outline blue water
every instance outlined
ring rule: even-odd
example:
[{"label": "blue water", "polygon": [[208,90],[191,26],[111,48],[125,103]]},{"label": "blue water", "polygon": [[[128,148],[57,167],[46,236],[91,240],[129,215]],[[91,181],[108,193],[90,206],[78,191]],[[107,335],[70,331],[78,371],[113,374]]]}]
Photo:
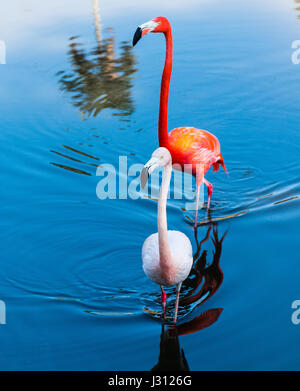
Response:
[{"label": "blue water", "polygon": [[[299,237],[300,207],[300,66],[292,63],[292,42],[300,38],[300,12],[293,0],[220,1],[150,2],[99,1],[101,38],[97,40],[92,2],[70,1],[48,3],[32,0],[7,4],[1,12],[0,39],[6,41],[6,65],[0,65],[0,96],[1,118],[0,299],[6,303],[6,324],[0,324],[0,370],[149,370],[157,364],[160,353],[161,324],[159,288],[145,277],[141,264],[141,247],[145,238],[156,230],[156,202],[150,199],[100,200],[95,193],[100,178],[95,175],[98,164],[109,163],[117,167],[120,154],[128,157],[128,165],[146,162],[158,144],[157,126],[160,80],[164,57],[164,40],[160,34],[147,35],[133,50],[129,44],[138,25],[158,15],[167,16],[173,26],[174,60],[169,103],[169,128],[188,125],[210,130],[219,138],[229,177],[223,171],[206,175],[214,186],[210,219],[203,208],[199,213],[198,246],[193,234],[193,212],[184,210],[184,200],[170,200],[168,207],[168,228],[182,231],[191,239],[195,253],[195,270],[183,287],[177,334],[166,327],[163,336],[167,341],[160,361],[174,367],[183,360],[172,353],[174,346],[183,348],[187,366],[192,370],[299,370],[300,327],[291,323],[292,302],[300,298]],[[170,289],[169,317],[173,314],[174,290]],[[17,28],[10,27],[13,19]]]}]

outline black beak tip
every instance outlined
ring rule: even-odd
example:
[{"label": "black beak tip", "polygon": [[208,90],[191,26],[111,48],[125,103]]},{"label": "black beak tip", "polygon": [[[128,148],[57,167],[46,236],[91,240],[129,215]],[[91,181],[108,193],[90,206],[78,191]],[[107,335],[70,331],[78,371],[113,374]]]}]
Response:
[{"label": "black beak tip", "polygon": [[142,170],[140,177],[141,187],[142,190],[145,186],[147,182],[149,177],[149,173],[148,168],[144,167]]},{"label": "black beak tip", "polygon": [[132,45],[135,46],[137,42],[141,39],[142,35],[142,29],[139,27],[138,27],[135,33],[133,38]]}]

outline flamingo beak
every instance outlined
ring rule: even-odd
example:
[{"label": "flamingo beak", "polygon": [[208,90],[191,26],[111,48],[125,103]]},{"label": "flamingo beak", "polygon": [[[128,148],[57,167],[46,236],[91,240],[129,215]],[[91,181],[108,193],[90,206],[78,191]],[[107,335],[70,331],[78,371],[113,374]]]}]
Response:
[{"label": "flamingo beak", "polygon": [[132,43],[134,47],[136,44],[142,37],[150,32],[154,31],[156,28],[160,23],[161,22],[156,22],[153,20],[151,20],[139,26],[136,31],[133,38],[133,39]]},{"label": "flamingo beak", "polygon": [[133,38],[132,45],[135,46],[137,42],[141,39],[142,35],[142,29],[139,27],[138,27],[135,33]]},{"label": "flamingo beak", "polygon": [[147,183],[149,176],[148,168],[144,167],[142,170],[140,177],[141,187],[141,189],[145,189],[144,188]]},{"label": "flamingo beak", "polygon": [[142,170],[140,177],[141,187],[141,189],[143,189],[147,183],[149,177],[156,168],[159,167],[159,163],[158,165],[159,159],[156,157],[152,157],[145,165]]}]

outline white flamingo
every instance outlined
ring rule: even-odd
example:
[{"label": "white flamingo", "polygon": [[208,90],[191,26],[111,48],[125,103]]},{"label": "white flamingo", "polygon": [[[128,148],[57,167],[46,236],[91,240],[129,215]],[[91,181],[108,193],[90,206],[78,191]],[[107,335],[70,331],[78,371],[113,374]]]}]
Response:
[{"label": "white flamingo", "polygon": [[142,249],[143,268],[146,275],[153,281],[161,286],[161,294],[164,314],[164,318],[167,297],[165,292],[163,286],[169,286],[176,285],[176,297],[174,323],[176,323],[178,310],[179,296],[182,282],[188,277],[193,263],[193,259],[192,246],[190,241],[184,233],[167,229],[167,217],[166,213],[167,199],[172,170],[172,158],[170,152],[165,147],[160,147],[154,151],[151,158],[144,167],[141,174],[141,187],[143,188],[147,182],[148,178],[155,169],[159,167],[164,167],[158,205],[158,213],[157,218],[158,232],[151,235],[145,240]]}]

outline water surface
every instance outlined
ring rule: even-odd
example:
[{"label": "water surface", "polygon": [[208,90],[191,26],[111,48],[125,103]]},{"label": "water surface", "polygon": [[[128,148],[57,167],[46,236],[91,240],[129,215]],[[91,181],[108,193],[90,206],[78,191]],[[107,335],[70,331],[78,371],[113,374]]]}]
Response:
[{"label": "water surface", "polygon": [[[6,301],[7,325],[0,325],[1,370],[150,370],[156,365],[186,365],[192,370],[299,370],[298,346],[300,327],[291,323],[292,301],[299,299],[300,139],[300,66],[292,63],[292,41],[300,39],[298,2],[281,0],[249,1],[222,1],[152,2],[145,5],[135,0],[125,2],[92,2],[70,1],[45,3],[15,0],[5,5],[0,22],[0,39],[5,40],[7,48],[7,64],[0,66],[1,85],[0,90],[1,118],[0,299]],[[193,212],[184,210],[184,200],[170,200],[168,207],[169,228],[181,230],[191,239],[195,254],[195,268],[183,289],[177,334],[161,326],[159,288],[145,277],[141,265],[141,247],[145,238],[156,230],[156,201],[151,199],[99,200],[96,195],[98,164],[109,163],[117,167],[119,155],[128,155],[128,165],[146,162],[157,145],[157,126],[160,80],[164,57],[164,38],[157,34],[146,36],[134,49],[129,45],[137,26],[158,15],[168,16],[173,27],[174,60],[169,103],[169,127],[190,125],[209,130],[219,138],[229,175],[209,172],[207,178],[214,186],[210,219],[203,208],[200,212],[197,242],[193,235]],[[167,349],[178,352],[179,346],[184,350],[184,358],[179,355],[172,363]],[[168,316],[173,314],[174,292],[171,288]],[[166,342],[166,357],[160,350],[161,336]],[[16,20],[17,29],[11,27],[11,20]]]}]

